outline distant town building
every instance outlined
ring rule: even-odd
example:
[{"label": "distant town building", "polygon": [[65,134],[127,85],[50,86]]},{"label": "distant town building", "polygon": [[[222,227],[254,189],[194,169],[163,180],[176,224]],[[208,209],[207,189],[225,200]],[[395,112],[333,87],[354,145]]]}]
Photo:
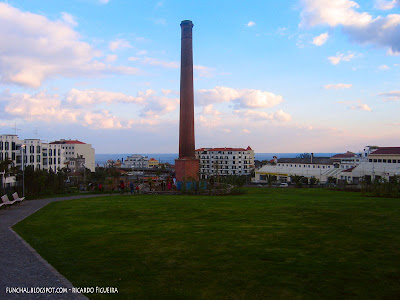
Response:
[{"label": "distant town building", "polygon": [[276,176],[278,182],[291,182],[290,176],[302,176],[310,178],[314,177],[318,179],[322,182],[326,181],[328,176],[336,176],[341,170],[335,168],[333,160],[329,157],[314,157],[312,153],[310,157],[302,158],[280,158],[275,160],[275,164],[268,164],[255,171],[255,182],[267,182],[268,176]]},{"label": "distant town building", "polygon": [[0,160],[4,160],[8,158],[12,160],[11,168],[12,166],[22,170],[22,165],[31,166],[35,169],[40,169],[51,170],[55,172],[65,167],[74,169],[75,161],[78,157],[80,159],[85,158],[85,167],[89,169],[93,172],[95,171],[95,150],[88,144],[79,141],[65,140],[56,141],[51,143],[46,142],[39,139],[28,139],[20,140],[17,135],[2,134],[4,135],[0,135]]},{"label": "distant town building", "polygon": [[159,165],[159,161],[153,158],[150,158],[148,162],[148,167],[151,168],[157,168]]},{"label": "distant town building", "polygon": [[91,172],[95,172],[95,152],[94,148],[92,148],[91,144],[87,144],[83,142],[76,140],[70,140],[61,139],[61,140],[49,143],[52,145],[59,145],[64,152],[65,159],[64,164],[68,165],[69,163],[74,161],[73,158],[84,158],[85,160],[84,164],[85,168],[90,169]]},{"label": "distant town building", "polygon": [[348,183],[357,184],[364,180],[371,181],[377,178],[384,178],[389,181],[394,176],[400,175],[400,147],[388,147],[366,146],[361,153],[348,152],[330,157],[315,157],[311,154],[310,158],[284,158],[276,159],[276,164],[272,165],[265,165],[255,171],[255,182],[267,182],[267,177],[271,175],[276,177],[278,182],[291,182],[290,176],[303,176],[309,178],[314,177],[324,184],[330,176],[339,181],[343,181]]},{"label": "distant town building", "polygon": [[254,149],[253,151],[250,146],[245,149],[243,148],[201,148],[196,150],[196,157],[200,162],[200,179],[207,179],[213,176],[220,175],[218,176],[237,175],[250,175],[251,171],[254,167]]},{"label": "distant town building", "polygon": [[368,181],[372,181],[376,179],[385,179],[389,181],[395,176],[400,176],[400,147],[375,147],[373,152],[369,153],[366,160],[365,160],[356,166],[343,172],[339,179],[344,180],[349,183],[357,183],[362,180]]},{"label": "distant town building", "polygon": [[125,161],[125,166],[126,168],[139,169],[145,169],[149,168],[149,160],[148,156],[143,156],[139,154],[133,154],[135,155],[128,156],[126,160]]}]

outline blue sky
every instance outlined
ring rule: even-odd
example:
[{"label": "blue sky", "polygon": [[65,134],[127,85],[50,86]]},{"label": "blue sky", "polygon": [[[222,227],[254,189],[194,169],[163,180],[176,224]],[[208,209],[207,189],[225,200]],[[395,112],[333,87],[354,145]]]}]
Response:
[{"label": "blue sky", "polygon": [[2,114],[0,128],[2,133],[14,133],[15,123],[21,138],[39,138],[50,141],[62,138],[78,139],[93,144],[97,153],[169,153],[178,152],[180,33],[180,21],[187,19],[193,22],[196,147],[252,147],[257,152],[327,152],[358,151],[366,145],[398,146],[399,129],[400,14],[400,0],[353,1],[343,0],[244,1],[169,1],[99,0],[39,1],[20,0],[0,2],[0,110]]}]

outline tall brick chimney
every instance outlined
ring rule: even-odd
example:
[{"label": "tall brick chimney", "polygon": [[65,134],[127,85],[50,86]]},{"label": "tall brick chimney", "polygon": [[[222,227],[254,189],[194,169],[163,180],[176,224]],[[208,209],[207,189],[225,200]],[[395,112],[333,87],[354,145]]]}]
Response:
[{"label": "tall brick chimney", "polygon": [[199,166],[199,161],[195,157],[195,145],[194,122],[194,98],[193,75],[193,60],[192,33],[193,23],[189,20],[185,20],[181,22],[181,61],[180,96],[180,112],[179,135],[179,158],[175,162],[176,180],[181,181],[187,179],[191,179],[198,180]]}]

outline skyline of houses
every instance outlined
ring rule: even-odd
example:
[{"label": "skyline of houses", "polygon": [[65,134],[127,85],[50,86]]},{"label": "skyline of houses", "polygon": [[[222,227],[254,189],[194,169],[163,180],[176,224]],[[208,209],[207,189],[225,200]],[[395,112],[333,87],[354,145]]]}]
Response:
[{"label": "skyline of houses", "polygon": [[308,178],[314,178],[318,179],[320,183],[327,183],[329,178],[333,178],[337,181],[340,181],[351,184],[358,184],[363,181],[370,182],[376,179],[383,179],[390,181],[396,176],[400,176],[400,147],[391,147],[365,146],[362,152],[358,153],[348,152],[341,154],[337,154],[330,157],[316,157],[311,153],[310,157],[296,158],[277,158],[255,171],[255,182],[262,183],[268,182],[268,176],[276,176],[277,182],[291,182],[291,176],[302,176]]},{"label": "skyline of houses", "polygon": [[[200,148],[195,150],[196,157],[200,161],[199,179],[208,179],[212,176],[247,175],[254,174],[254,181],[258,183],[267,182],[270,175],[275,176],[278,182],[291,182],[291,176],[303,176],[309,178],[315,177],[321,183],[326,183],[331,178],[351,184],[360,184],[363,180],[372,181],[376,178],[384,178],[389,181],[395,176],[400,175],[400,147],[390,147],[366,146],[360,154],[348,151],[331,156],[322,157],[316,156],[312,153],[305,157],[287,158],[283,157],[279,158],[275,156],[269,163],[258,168],[255,167],[255,151],[249,146],[245,148],[222,147],[218,148]],[[11,166],[21,170],[23,165],[39,169],[56,171],[65,167],[73,172],[86,168],[94,173],[96,167],[95,150],[92,145],[77,140],[65,139],[49,142],[38,139],[20,139],[16,134],[1,134],[0,139],[0,160],[11,159]],[[165,165],[158,160],[145,155],[137,154],[132,154],[121,160],[108,160],[105,166],[132,169],[150,169],[165,166],[173,169],[174,165],[169,163]],[[12,181],[11,179],[3,178],[3,182],[8,183]]]}]

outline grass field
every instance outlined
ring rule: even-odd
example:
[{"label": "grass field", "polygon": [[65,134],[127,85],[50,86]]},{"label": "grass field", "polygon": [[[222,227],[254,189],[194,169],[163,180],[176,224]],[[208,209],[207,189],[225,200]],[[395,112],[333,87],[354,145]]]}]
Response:
[{"label": "grass field", "polygon": [[87,295],[92,299],[112,298],[137,299],[393,299],[400,299],[400,199],[365,198],[356,193],[331,191],[316,189],[260,189],[248,189],[248,194],[237,196],[117,196],[68,201],[53,203],[16,225],[14,229],[50,263],[76,286],[109,286],[118,288],[119,295]]}]

